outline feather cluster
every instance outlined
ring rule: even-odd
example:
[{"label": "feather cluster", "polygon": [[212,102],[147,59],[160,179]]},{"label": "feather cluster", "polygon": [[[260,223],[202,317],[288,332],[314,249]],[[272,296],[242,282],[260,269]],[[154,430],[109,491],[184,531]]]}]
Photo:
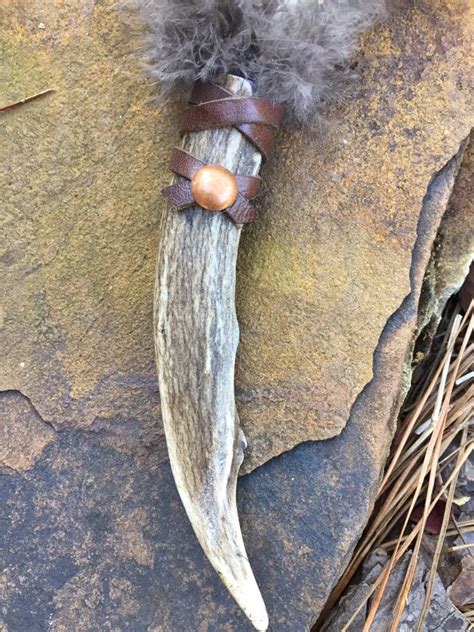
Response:
[{"label": "feather cluster", "polygon": [[222,73],[232,73],[249,79],[254,82],[256,94],[269,98],[284,105],[289,118],[304,122],[314,115],[322,101],[333,101],[338,95],[342,78],[348,74],[350,56],[357,47],[359,35],[384,13],[384,0],[127,0],[137,8],[147,28],[145,54],[152,77],[160,86],[160,94],[163,99],[185,92],[197,78],[212,79]]}]

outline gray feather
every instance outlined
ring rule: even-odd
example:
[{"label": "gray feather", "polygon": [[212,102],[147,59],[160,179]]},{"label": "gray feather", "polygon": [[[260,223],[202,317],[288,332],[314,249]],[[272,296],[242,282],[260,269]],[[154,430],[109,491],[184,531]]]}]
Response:
[{"label": "gray feather", "polygon": [[147,28],[145,55],[152,77],[160,85],[160,95],[163,100],[186,93],[196,78],[212,79],[221,73],[232,73],[249,79],[254,82],[257,94],[285,105],[289,118],[304,121],[314,115],[322,101],[334,101],[339,94],[343,78],[350,74],[348,61],[357,47],[359,35],[373,24],[384,13],[384,0],[302,0],[286,2],[282,0],[125,0],[137,8]]}]

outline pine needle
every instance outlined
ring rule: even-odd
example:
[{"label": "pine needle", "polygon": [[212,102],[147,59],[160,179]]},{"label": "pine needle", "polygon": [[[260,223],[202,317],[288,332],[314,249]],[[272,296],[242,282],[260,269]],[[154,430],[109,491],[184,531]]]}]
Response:
[{"label": "pine needle", "polygon": [[[391,555],[389,560],[341,632],[346,632],[370,599],[370,605],[362,632],[369,632],[378,610],[393,569],[411,547],[412,553],[397,600],[391,631],[397,631],[415,576],[424,535],[430,515],[441,500],[445,503],[435,549],[429,571],[424,601],[415,632],[420,632],[429,609],[437,571],[443,551],[470,550],[472,546],[463,535],[474,531],[474,521],[457,522],[451,514],[453,506],[458,500],[455,495],[458,474],[474,448],[474,441],[469,438],[468,428],[474,414],[474,345],[472,341],[474,322],[474,300],[462,319],[457,306],[451,315],[444,318],[444,329],[437,334],[431,364],[411,390],[403,413],[400,429],[396,436],[376,501],[374,513],[349,565],[334,590],[320,620],[320,624],[336,603],[366,558],[380,545]],[[445,544],[447,536],[462,537],[463,544],[447,548]],[[413,513],[422,501],[421,517],[415,519]]]},{"label": "pine needle", "polygon": [[30,102],[53,92],[55,92],[55,88],[50,88],[30,96],[28,96],[20,100],[0,107],[0,112],[4,112]]}]

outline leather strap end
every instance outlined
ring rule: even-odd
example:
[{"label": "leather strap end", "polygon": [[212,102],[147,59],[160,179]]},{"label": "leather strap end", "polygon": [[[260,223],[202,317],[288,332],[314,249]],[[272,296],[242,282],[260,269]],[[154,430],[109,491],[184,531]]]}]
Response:
[{"label": "leather strap end", "polygon": [[229,217],[233,220],[235,224],[240,225],[252,222],[255,220],[257,214],[255,208],[243,195],[239,193],[236,202],[229,208],[225,211]]},{"label": "leather strap end", "polygon": [[[192,195],[190,183],[187,180],[164,188],[161,191],[163,195],[173,207],[180,211],[197,205]],[[235,224],[240,225],[252,222],[256,217],[256,208],[239,192],[236,202],[230,207],[224,211],[232,219]]]},{"label": "leather strap end", "polygon": [[196,204],[191,191],[191,186],[189,181],[184,181],[169,186],[162,189],[161,193],[168,201],[168,202],[178,210],[183,210],[192,206],[195,206]]}]

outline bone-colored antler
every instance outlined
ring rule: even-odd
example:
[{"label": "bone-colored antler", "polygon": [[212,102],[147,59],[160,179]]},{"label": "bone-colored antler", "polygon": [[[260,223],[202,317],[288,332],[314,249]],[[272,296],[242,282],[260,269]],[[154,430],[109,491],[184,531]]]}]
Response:
[{"label": "bone-colored antler", "polygon": [[[169,207],[164,211],[157,269],[155,300],[155,338],[162,412],[172,471],[185,509],[204,552],[224,583],[258,631],[269,627],[266,609],[247,557],[240,529],[236,503],[236,484],[245,446],[245,438],[239,427],[234,395],[234,368],[239,332],[235,309],[235,278],[237,253],[241,230],[225,214],[208,212],[196,207],[183,211]],[[237,129],[227,128],[189,134],[183,139],[183,149],[206,162],[221,165],[242,175],[258,175],[262,157]],[[252,95],[249,81],[228,75],[222,84],[237,95]]]}]

